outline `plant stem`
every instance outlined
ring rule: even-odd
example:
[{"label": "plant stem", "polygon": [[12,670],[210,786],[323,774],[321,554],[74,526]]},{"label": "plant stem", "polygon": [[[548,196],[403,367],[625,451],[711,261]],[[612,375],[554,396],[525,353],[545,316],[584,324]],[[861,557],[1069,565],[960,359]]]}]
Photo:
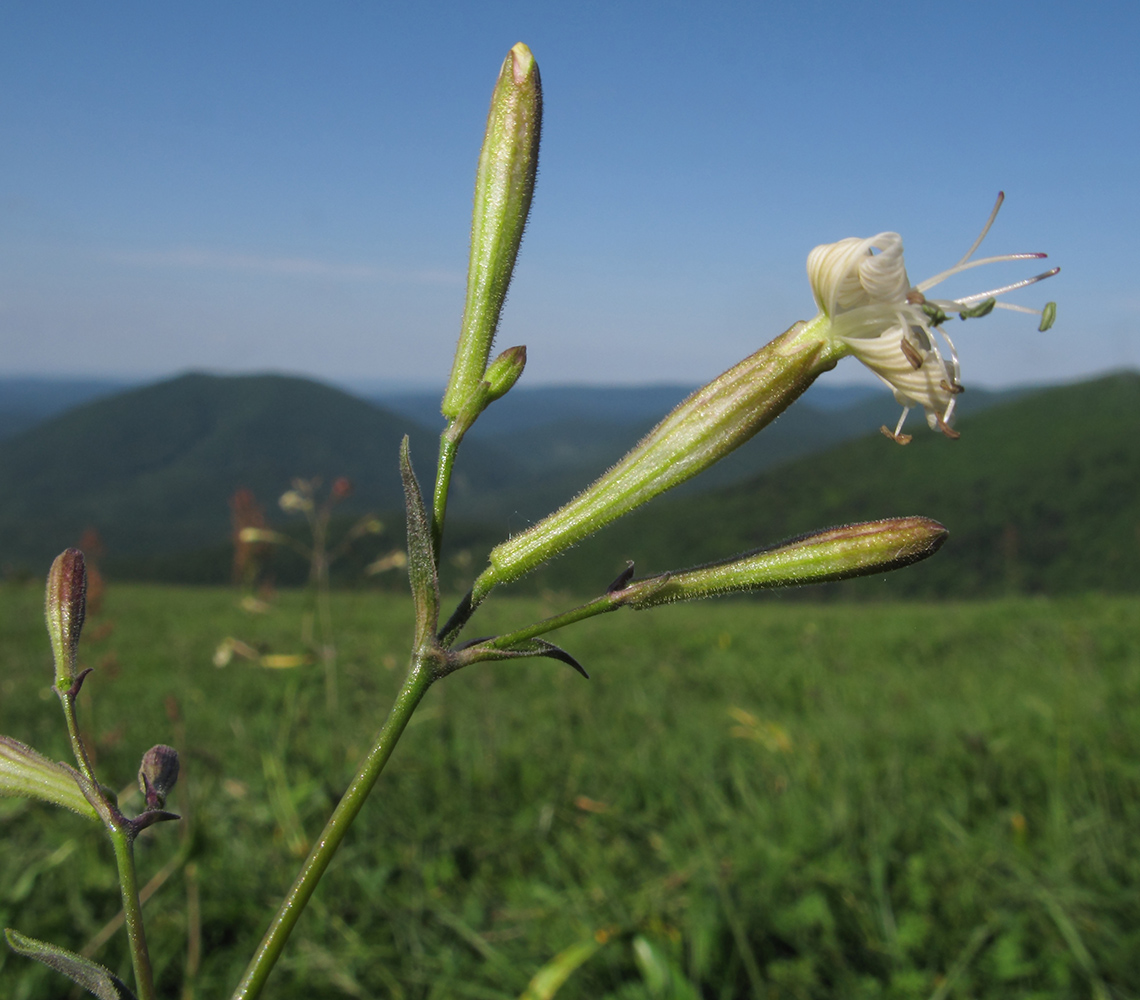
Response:
[{"label": "plant stem", "polygon": [[88,755],[79,730],[75,707],[75,694],[70,691],[58,692],[65,717],[68,732],[73,751],[79,770],[94,788],[99,788]]},{"label": "plant stem", "polygon": [[432,522],[432,541],[437,567],[440,553],[452,470],[462,438],[462,433],[457,438],[453,432],[454,422],[441,434],[439,457],[433,499]]},{"label": "plant stem", "polygon": [[116,861],[135,977],[140,1000],[155,1000],[153,977],[146,940],[133,853],[133,833],[116,824],[108,826],[108,831],[113,847]]},{"label": "plant stem", "polygon": [[[155,1000],[153,977],[146,940],[133,853],[133,841],[135,832],[119,811],[113,799],[98,791],[99,796],[103,799],[103,807],[98,809],[112,844],[117,866],[123,906],[123,915],[127,927],[132,960],[139,1000]],[[60,698],[74,755],[80,771],[95,791],[100,789],[79,730],[75,703],[84,675],[80,675],[68,691],[57,691]]]},{"label": "plant stem", "polygon": [[619,594],[607,594],[578,607],[538,622],[512,633],[500,635],[480,643],[479,646],[496,649],[507,649],[519,643],[573,623],[616,610],[625,604]]},{"label": "plant stem", "polygon": [[233,1000],[252,1000],[260,994],[296,923],[388,760],[408,721],[433,680],[431,669],[424,655],[418,653],[372,748],[330,818],[280,907],[233,995]]}]

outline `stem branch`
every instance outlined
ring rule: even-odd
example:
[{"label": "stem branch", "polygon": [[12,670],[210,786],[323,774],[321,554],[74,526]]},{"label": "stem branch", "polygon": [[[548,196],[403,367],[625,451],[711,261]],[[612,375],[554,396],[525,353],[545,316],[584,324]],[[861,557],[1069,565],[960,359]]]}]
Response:
[{"label": "stem branch", "polygon": [[417,653],[409,673],[394,702],[373,746],[329,820],[276,914],[233,996],[233,1000],[252,1000],[260,994],[296,923],[388,760],[407,723],[433,679],[425,657]]},{"label": "stem branch", "polygon": [[133,967],[140,1000],[155,1000],[153,977],[146,940],[133,853],[133,832],[117,824],[107,826],[113,847],[117,866],[123,905],[123,911],[127,928]]},{"label": "stem branch", "polygon": [[452,421],[441,436],[437,474],[433,496],[432,525],[432,541],[437,567],[441,548],[452,470],[463,434],[457,436],[452,432],[456,422]]}]

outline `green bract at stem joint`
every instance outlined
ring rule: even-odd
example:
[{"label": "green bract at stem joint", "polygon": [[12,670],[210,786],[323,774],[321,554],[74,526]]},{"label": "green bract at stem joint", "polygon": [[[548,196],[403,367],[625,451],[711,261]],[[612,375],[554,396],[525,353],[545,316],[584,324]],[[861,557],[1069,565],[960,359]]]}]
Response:
[{"label": "green bract at stem joint", "polygon": [[485,377],[489,355],[530,209],[537,172],[542,112],[541,84],[538,67],[529,48],[520,41],[511,50],[501,68],[492,99],[476,180],[466,304],[451,376],[440,408],[448,419],[455,419]]},{"label": "green bract at stem joint", "polygon": [[492,549],[488,567],[476,581],[471,596],[472,609],[496,586],[513,581],[646,502],[700,473],[754,436],[800,396],[820,374],[834,367],[847,349],[826,336],[826,321],[799,323],[683,401],[622,460],[569,503],[524,532]]}]

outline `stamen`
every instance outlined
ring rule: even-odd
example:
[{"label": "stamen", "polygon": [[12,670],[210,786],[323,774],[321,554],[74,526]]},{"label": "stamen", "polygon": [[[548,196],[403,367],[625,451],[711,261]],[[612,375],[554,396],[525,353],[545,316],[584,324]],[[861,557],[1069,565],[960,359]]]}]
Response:
[{"label": "stamen", "polygon": [[1004,201],[1004,191],[999,191],[993,208],[980,234],[960,261],[957,266],[964,265],[970,258],[984,240],[997,216],[1000,209]]},{"label": "stamen", "polygon": [[1056,267],[1030,278],[996,289],[965,297],[956,301],[961,305],[967,306],[973,303],[1026,287],[1056,275],[1061,271],[1060,267]]},{"label": "stamen", "polygon": [[965,307],[959,310],[959,315],[960,319],[964,320],[972,318],[980,318],[988,315],[992,312],[996,305],[996,299],[989,297],[975,306]]},{"label": "stamen", "polygon": [[960,433],[952,429],[947,422],[952,413],[954,406],[953,398],[947,408],[945,416],[936,416],[937,425],[937,429],[943,433],[948,439],[955,440],[960,438]]},{"label": "stamen", "polygon": [[938,305],[932,302],[924,302],[921,308],[923,312],[930,320],[931,325],[936,327],[945,322],[949,317],[947,313]]},{"label": "stamen", "polygon": [[959,358],[954,343],[948,334],[943,329],[941,332],[944,340],[950,351],[950,365],[946,366],[952,384],[958,385],[960,377],[960,369]]},{"label": "stamen", "polygon": [[912,435],[907,435],[901,433],[905,420],[911,408],[905,406],[893,433],[884,425],[880,428],[882,434],[900,445],[906,445],[910,443],[912,439]]},{"label": "stamen", "polygon": [[923,358],[904,336],[900,341],[900,347],[903,354],[908,362],[914,370],[921,369],[923,362]]},{"label": "stamen", "polygon": [[916,288],[923,292],[957,274],[976,267],[985,266],[990,264],[1029,259],[1045,259],[1049,255],[1039,252],[1028,252],[1000,255],[980,259],[957,265],[921,282]]}]

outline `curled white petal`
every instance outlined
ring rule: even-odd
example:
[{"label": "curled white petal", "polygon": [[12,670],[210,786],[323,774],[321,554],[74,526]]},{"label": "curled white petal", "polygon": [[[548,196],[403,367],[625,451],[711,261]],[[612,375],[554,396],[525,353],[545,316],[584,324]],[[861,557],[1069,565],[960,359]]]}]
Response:
[{"label": "curled white petal", "polygon": [[[984,264],[1039,258],[1044,254],[1015,254],[970,261],[991,225],[1002,200],[1001,195],[981,235],[956,266],[913,287],[906,272],[902,240],[898,233],[885,232],[866,239],[850,238],[815,247],[808,256],[807,269],[816,304],[829,322],[830,333],[891,388],[898,402],[906,408],[923,406],[929,424],[950,436],[956,397],[961,390],[957,352],[940,326],[952,312],[962,313],[973,305],[1053,276],[1059,268],[991,291],[954,300],[928,300],[923,292],[950,276]],[[1001,307],[1034,313],[1026,308],[997,302]],[[902,442],[902,419],[892,436]]]},{"label": "curled white petal", "polygon": [[808,274],[817,304],[823,313],[833,318],[846,311],[874,303],[887,303],[904,299],[911,287],[905,268],[902,240],[898,233],[886,232],[867,239],[849,238],[814,248],[808,256]]}]

